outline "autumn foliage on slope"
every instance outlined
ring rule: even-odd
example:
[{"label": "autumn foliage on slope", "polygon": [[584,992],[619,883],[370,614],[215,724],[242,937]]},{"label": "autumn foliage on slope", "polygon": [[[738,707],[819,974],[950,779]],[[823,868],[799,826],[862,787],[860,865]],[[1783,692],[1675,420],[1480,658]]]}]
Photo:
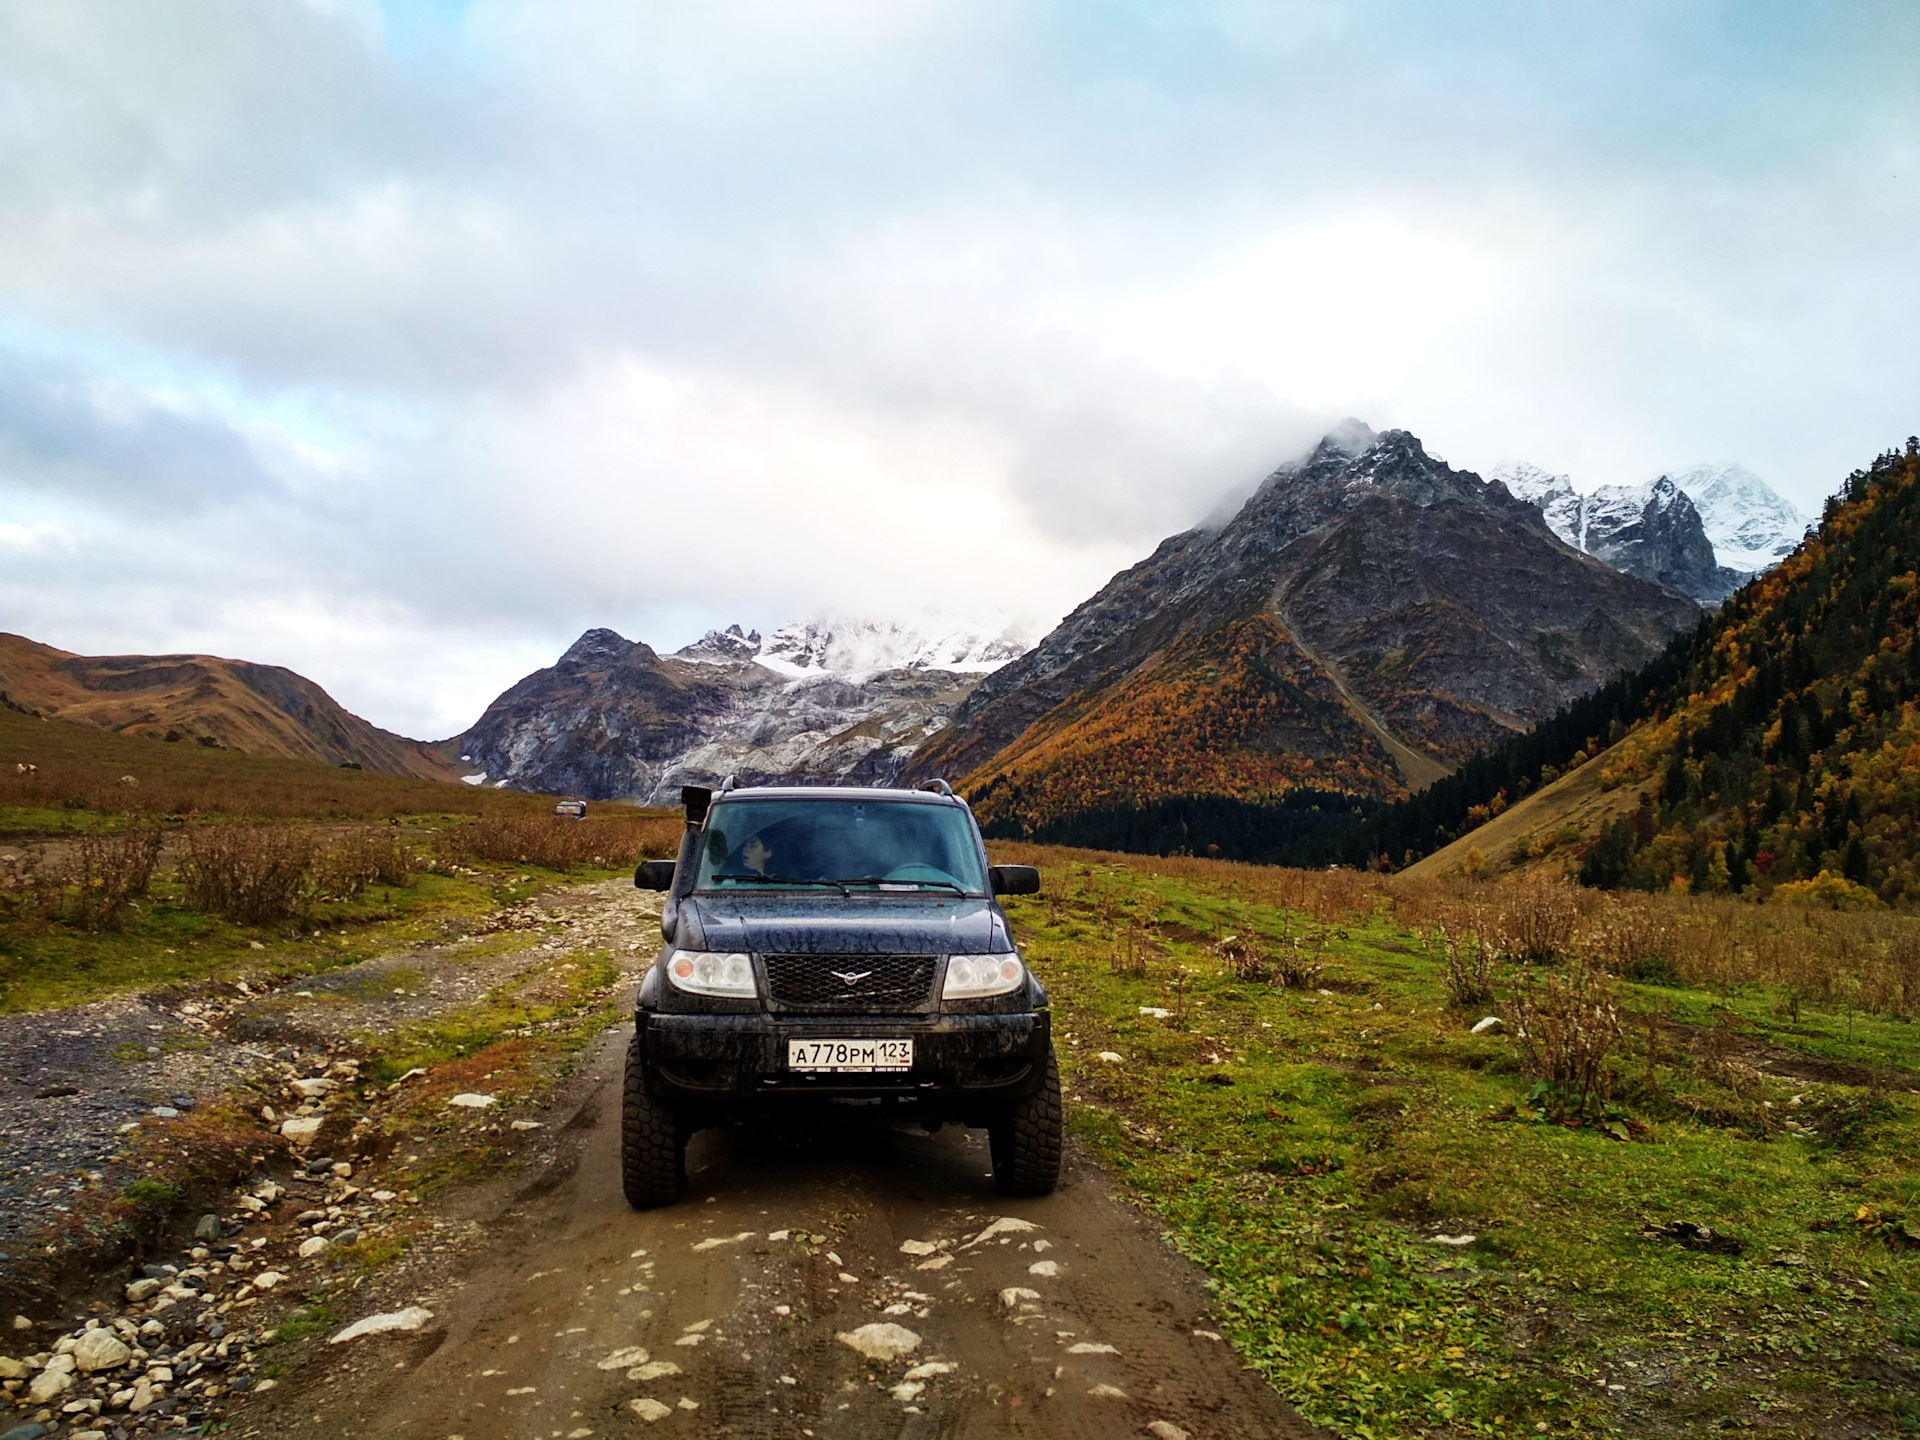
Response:
[{"label": "autumn foliage on slope", "polygon": [[1086,811],[1146,805],[1168,797],[1217,796],[1268,802],[1303,787],[1385,799],[1406,793],[1392,759],[1374,736],[1353,717],[1319,667],[1301,653],[1276,617],[1263,613],[1228,622],[1171,658],[1102,693],[1071,697],[963,783],[990,832],[1017,837],[1034,832],[1057,818]]},{"label": "autumn foliage on slope", "polygon": [[1607,784],[1638,782],[1647,786],[1637,813],[1609,824],[1585,856],[1581,877],[1591,884],[1859,904],[1920,902],[1920,443],[1909,440],[1904,454],[1890,453],[1851,477],[1816,534],[1791,557],[1734,597],[1694,649],[1682,701],[1600,761]]}]

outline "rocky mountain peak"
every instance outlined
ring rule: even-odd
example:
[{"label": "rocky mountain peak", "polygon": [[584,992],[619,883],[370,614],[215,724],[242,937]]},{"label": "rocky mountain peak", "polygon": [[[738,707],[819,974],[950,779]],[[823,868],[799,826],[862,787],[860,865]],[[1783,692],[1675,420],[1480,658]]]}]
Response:
[{"label": "rocky mountain peak", "polygon": [[558,665],[589,671],[613,669],[629,657],[639,644],[608,628],[593,628],[584,632],[561,656]]}]

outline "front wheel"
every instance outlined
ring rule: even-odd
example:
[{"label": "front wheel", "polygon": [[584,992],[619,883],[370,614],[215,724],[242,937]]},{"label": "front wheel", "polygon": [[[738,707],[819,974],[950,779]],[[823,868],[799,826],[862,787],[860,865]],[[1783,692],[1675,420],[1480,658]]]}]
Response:
[{"label": "front wheel", "polygon": [[685,1138],[673,1113],[648,1095],[644,1082],[644,1061],[637,1033],[630,1043],[625,1065],[622,1125],[622,1176],[625,1199],[635,1210],[670,1205],[682,1197],[686,1187]]},{"label": "front wheel", "polygon": [[1050,1194],[1057,1186],[1063,1146],[1063,1110],[1057,1060],[1049,1047],[1042,1086],[1032,1094],[1014,1103],[1005,1116],[989,1127],[990,1149],[997,1188],[1005,1195],[1023,1197]]}]

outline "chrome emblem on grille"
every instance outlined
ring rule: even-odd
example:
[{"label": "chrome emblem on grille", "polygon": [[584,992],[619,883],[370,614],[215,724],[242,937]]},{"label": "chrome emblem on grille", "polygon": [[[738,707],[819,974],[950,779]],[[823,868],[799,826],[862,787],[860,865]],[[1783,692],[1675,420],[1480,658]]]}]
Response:
[{"label": "chrome emblem on grille", "polygon": [[872,975],[873,971],[857,972],[835,972],[827,972],[850,987],[862,980]]}]

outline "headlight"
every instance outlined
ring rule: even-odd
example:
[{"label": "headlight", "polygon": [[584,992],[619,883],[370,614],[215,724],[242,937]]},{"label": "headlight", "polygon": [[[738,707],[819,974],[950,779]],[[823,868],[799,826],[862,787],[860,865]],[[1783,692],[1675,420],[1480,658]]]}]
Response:
[{"label": "headlight", "polygon": [[750,955],[742,953],[702,952],[676,950],[667,961],[667,975],[676,988],[689,993],[717,997],[754,998],[757,993]]},{"label": "headlight", "polygon": [[976,956],[953,956],[949,960],[942,992],[944,999],[982,998],[1006,994],[1018,988],[1024,981],[1026,971],[1017,954],[1004,954]]}]

